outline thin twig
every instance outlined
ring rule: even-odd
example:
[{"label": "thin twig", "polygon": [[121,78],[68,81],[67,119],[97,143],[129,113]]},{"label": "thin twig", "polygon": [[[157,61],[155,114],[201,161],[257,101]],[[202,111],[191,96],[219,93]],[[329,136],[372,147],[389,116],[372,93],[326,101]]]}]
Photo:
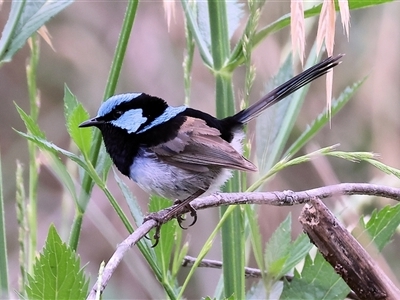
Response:
[{"label": "thin twig", "polygon": [[[203,259],[198,266],[199,267],[209,268],[220,269],[222,268],[222,262],[220,261],[208,259]],[[262,273],[259,269],[255,268],[245,267],[245,274],[246,278],[260,278],[262,277]],[[184,267],[189,267],[193,266],[197,258],[189,256],[185,256],[183,260],[182,265]],[[293,277],[291,276],[283,276],[289,281],[291,281]]]},{"label": "thin twig", "polygon": [[[222,267],[222,262],[220,261],[207,259],[203,259],[198,266],[199,267],[210,268],[221,269]],[[247,267],[245,267],[245,274],[246,278],[260,278],[262,277],[262,273],[259,269]],[[189,256],[185,256],[183,260],[182,265],[184,267],[189,267],[193,266],[197,258]],[[346,298],[355,300],[359,300],[359,298],[353,291],[349,291],[351,292],[346,296]],[[281,281],[285,280],[289,282],[293,281],[293,276],[287,275],[285,275],[279,279]]]},{"label": "thin twig", "polygon": [[[340,184],[322,187],[304,191],[296,192],[291,191],[275,192],[229,193],[219,193],[206,197],[197,199],[191,202],[192,207],[197,210],[226,205],[251,204],[281,206],[290,206],[307,203],[316,198],[322,199],[338,195],[368,195],[389,198],[400,202],[400,189],[380,185],[360,183],[343,183]],[[104,269],[101,286],[101,292],[105,288],[113,273],[127,251],[152,229],[157,226],[156,221],[149,219],[139,227],[135,232],[130,235],[121,243],[120,243]],[[96,282],[87,299],[95,299],[96,292],[98,284]],[[170,220],[178,215],[188,212],[184,207],[183,209],[166,221]],[[163,210],[158,213],[166,213]]]}]

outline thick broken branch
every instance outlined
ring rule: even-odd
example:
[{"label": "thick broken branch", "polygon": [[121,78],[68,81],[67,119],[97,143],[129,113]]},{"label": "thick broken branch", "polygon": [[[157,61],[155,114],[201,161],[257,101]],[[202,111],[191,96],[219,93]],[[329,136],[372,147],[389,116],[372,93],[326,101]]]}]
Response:
[{"label": "thick broken branch", "polygon": [[305,232],[324,257],[332,266],[339,275],[345,280],[348,285],[360,299],[400,299],[400,292],[359,243],[336,218],[324,204],[320,199],[316,198],[309,203],[305,205],[299,218]]}]

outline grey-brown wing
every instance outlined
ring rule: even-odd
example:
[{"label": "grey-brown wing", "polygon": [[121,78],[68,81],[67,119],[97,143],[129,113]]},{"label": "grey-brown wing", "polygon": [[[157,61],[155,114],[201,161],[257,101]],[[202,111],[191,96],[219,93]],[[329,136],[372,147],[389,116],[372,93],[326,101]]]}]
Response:
[{"label": "grey-brown wing", "polygon": [[219,130],[208,126],[204,120],[188,117],[175,138],[161,145],[158,145],[152,148],[154,152],[160,159],[178,167],[199,172],[207,172],[210,167],[220,167],[248,171],[257,171],[256,167],[233,148],[228,142],[221,138]]}]

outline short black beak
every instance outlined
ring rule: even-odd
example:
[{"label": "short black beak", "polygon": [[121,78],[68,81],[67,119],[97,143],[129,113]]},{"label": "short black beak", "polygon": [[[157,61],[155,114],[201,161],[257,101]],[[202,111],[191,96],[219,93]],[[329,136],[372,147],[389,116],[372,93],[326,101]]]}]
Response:
[{"label": "short black beak", "polygon": [[79,125],[80,128],[85,127],[97,126],[104,123],[104,122],[100,120],[100,122],[97,118],[93,118],[91,119],[90,119],[86,121],[85,121]]}]

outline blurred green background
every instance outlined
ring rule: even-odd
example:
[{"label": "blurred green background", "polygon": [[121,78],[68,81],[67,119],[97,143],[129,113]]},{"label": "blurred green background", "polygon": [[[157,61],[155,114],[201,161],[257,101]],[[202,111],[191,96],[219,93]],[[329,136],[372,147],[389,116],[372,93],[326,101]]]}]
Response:
[{"label": "blurred green background", "polygon": [[[338,14],[335,53],[346,53],[342,64],[335,69],[333,95],[337,96],[346,87],[368,75],[368,79],[354,98],[332,121],[331,127],[324,129],[304,151],[309,152],[318,148],[340,143],[340,149],[346,151],[370,151],[380,154],[382,162],[400,169],[400,84],[400,33],[400,2],[394,2],[382,6],[351,12],[350,40],[344,37]],[[38,87],[41,93],[41,105],[39,121],[49,140],[64,148],[71,147],[63,115],[63,92],[65,83],[93,116],[100,105],[126,5],[119,1],[76,1],[47,24],[55,51],[42,40],[38,76]],[[173,105],[182,105],[184,96],[182,63],[185,51],[185,41],[183,16],[179,2],[169,2],[176,9],[169,24],[161,1],[144,1],[140,3],[117,92],[144,92],[162,97]],[[15,172],[17,159],[26,165],[28,159],[27,142],[14,132],[13,128],[24,131],[24,127],[14,107],[14,101],[25,110],[29,108],[25,69],[30,48],[26,45],[11,61],[0,68],[0,142],[5,190],[7,231],[11,285],[17,287],[19,267],[18,260],[18,230],[15,214]],[[373,182],[400,187],[399,179],[385,175],[367,164],[320,158],[311,163],[289,168],[277,175],[268,186],[268,190],[300,190],[341,182]],[[96,187],[84,220],[78,252],[93,283],[100,263],[108,260],[118,243],[126,237],[127,232],[104,196]],[[50,222],[55,224],[63,239],[67,240],[73,216],[73,203],[52,173],[44,156],[40,156],[41,164],[39,194],[39,248],[43,245]],[[106,298],[161,298],[165,295],[135,247],[119,266],[106,291]],[[290,33],[288,28],[269,37],[252,53],[257,75],[251,98],[254,102],[263,94],[264,86],[276,72],[290,50]],[[215,114],[215,90],[213,78],[196,53],[193,68],[191,107]],[[325,107],[325,80],[321,78],[312,84],[292,137],[294,139],[312,122]],[[199,222],[184,233],[190,243],[189,255],[195,255],[215,226],[218,216],[218,209],[199,211]],[[296,220],[302,207],[282,208],[264,206],[259,208],[259,219],[265,242],[280,222],[292,211],[295,234],[302,230]],[[213,294],[221,272],[217,270],[199,269],[185,294],[189,299]],[[340,206],[333,203],[341,199],[331,199],[326,201],[350,228],[356,224],[360,210],[353,199],[343,198]],[[381,264],[392,279],[400,279],[399,238],[395,237],[394,241],[383,251],[392,271]],[[265,25],[289,12],[290,1],[266,3],[259,25]],[[366,214],[374,207],[379,207],[392,201],[358,197],[363,204],[362,211]],[[237,99],[241,99],[244,83],[244,67],[234,75]],[[125,180],[139,200],[143,210],[147,212],[147,195],[130,182]],[[316,32],[317,18],[305,20],[309,30],[307,49],[311,48]],[[11,4],[5,2],[0,12],[0,28],[4,27]],[[217,241],[207,258],[220,260],[220,246]],[[114,179],[110,178],[110,189],[119,195]],[[143,286],[153,285],[153,293],[149,295]],[[128,213],[127,205],[120,194],[121,203]]]}]

